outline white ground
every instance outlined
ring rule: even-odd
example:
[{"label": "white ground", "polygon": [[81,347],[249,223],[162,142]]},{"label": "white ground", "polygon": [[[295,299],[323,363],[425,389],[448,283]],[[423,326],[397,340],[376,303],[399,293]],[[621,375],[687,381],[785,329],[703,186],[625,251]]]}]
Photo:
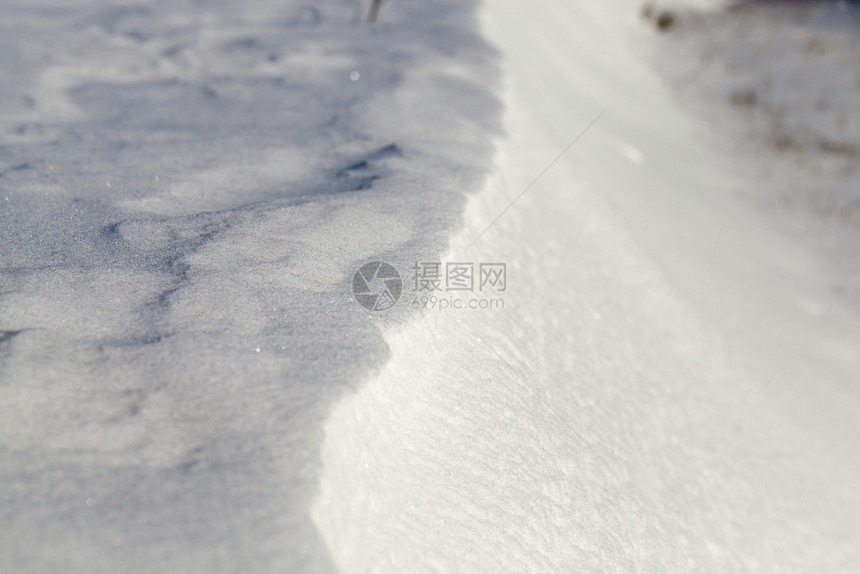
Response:
[{"label": "white ground", "polygon": [[494,92],[497,58],[476,29],[473,4],[450,0],[396,2],[375,27],[360,22],[352,0],[285,1],[107,0],[9,0],[0,8],[0,572],[106,573],[329,572],[335,569],[308,512],[317,481],[323,417],[344,386],[357,383],[389,357],[379,329],[349,291],[353,274],[368,258],[436,257],[461,219],[467,194],[477,188],[492,156],[491,134],[499,133],[500,106]]},{"label": "white ground", "polygon": [[[640,20],[638,1],[486,0],[477,25],[472,1],[391,0],[374,27],[359,23],[355,1],[7,0],[0,13],[0,571],[19,573],[450,572],[858,572],[860,322],[844,276],[806,239],[831,233],[831,220],[774,226],[773,203],[745,201],[741,196],[779,197],[780,181],[820,183],[804,170],[767,180],[780,167],[738,145],[739,131],[716,129],[728,118],[692,104],[725,79],[717,74],[681,98],[670,73],[687,65],[652,66],[673,44]],[[356,268],[381,258],[405,270],[414,261],[434,261],[456,231],[448,260],[507,263],[505,309],[414,313],[405,299],[388,313],[371,313],[357,305],[350,288]],[[832,197],[844,213],[857,174],[844,169]],[[847,157],[842,133],[827,132],[826,153]],[[594,125],[511,207],[512,202],[604,110]],[[680,53],[697,48],[694,23],[719,21],[691,18]],[[834,230],[835,254],[857,251]],[[791,132],[802,158],[808,141]]]},{"label": "white ground", "polygon": [[[860,569],[860,421],[860,323],[854,308],[829,289],[840,278],[803,242],[784,236],[732,192],[747,185],[716,137],[674,107],[673,98],[647,66],[652,34],[637,21],[638,2],[588,3],[492,1],[483,8],[483,28],[504,55],[506,139],[499,141],[495,166],[482,191],[468,206],[466,224],[453,242],[448,261],[506,261],[509,284],[504,311],[431,312],[406,327],[385,332],[393,356],[381,373],[336,407],[326,425],[322,482],[313,515],[341,572],[854,572]],[[607,113],[472,247],[470,242],[605,108]]]}]

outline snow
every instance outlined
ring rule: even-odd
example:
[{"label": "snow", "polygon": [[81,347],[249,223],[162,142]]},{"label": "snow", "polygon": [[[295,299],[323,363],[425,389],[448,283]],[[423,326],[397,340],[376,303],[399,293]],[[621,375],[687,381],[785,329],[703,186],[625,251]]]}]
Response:
[{"label": "snow", "polygon": [[[719,74],[682,94],[671,77],[696,59],[668,59],[674,40],[697,51],[696,21],[723,25],[712,1],[698,0],[677,8],[682,32],[660,36],[640,18],[640,1],[596,3],[433,0],[385,2],[375,26],[363,22],[368,6],[349,0],[294,2],[40,0],[0,4],[0,460],[0,572],[464,572],[689,571],[848,572],[858,571],[860,317],[843,287],[855,279],[767,204],[745,201],[740,189],[778,197],[780,163],[759,150],[733,154],[744,133],[703,95],[726,78]],[[371,312],[358,305],[351,290],[354,272],[373,260],[401,269],[442,257],[448,262],[505,262],[508,284],[495,308],[413,308],[414,293],[387,311]],[[835,234],[839,256],[855,257],[849,232],[803,213],[798,226]],[[816,185],[816,174],[800,171],[790,177]]]},{"label": "snow", "polygon": [[[736,169],[745,170],[743,184],[734,192],[753,205],[776,226],[816,251],[840,272],[832,288],[857,304],[860,281],[858,210],[860,191],[857,181],[860,153],[860,80],[858,54],[855,44],[860,11],[843,2],[805,2],[797,3],[753,3],[722,11],[678,11],[678,24],[652,51],[652,60],[671,86],[674,100],[707,120],[702,129],[731,135],[721,146],[728,157],[737,158]],[[756,157],[756,162],[743,161],[745,157]],[[769,181],[770,185],[755,185],[760,181]]]},{"label": "snow", "polygon": [[400,2],[384,8],[383,20],[373,27],[355,21],[353,2],[127,2],[3,2],[0,18],[0,300],[0,572],[330,572],[333,564],[308,514],[316,480],[325,407],[347,386],[363,379],[389,356],[378,326],[349,292],[354,271],[371,257],[395,260],[439,254],[488,164],[500,109],[492,88],[497,74],[493,52],[475,30],[472,4],[459,2]]},{"label": "snow", "polygon": [[[503,259],[511,269],[505,310],[480,313],[428,313],[406,327],[385,331],[392,357],[381,373],[335,407],[326,424],[322,480],[313,516],[341,572],[598,572],[855,571],[859,565],[860,509],[857,410],[860,336],[856,311],[828,288],[840,276],[801,241],[793,241],[729,192],[744,181],[716,135],[704,136],[699,122],[678,108],[642,54],[654,39],[638,20],[636,2],[578,5],[550,0],[530,4],[526,16],[517,2],[489,2],[482,13],[485,32],[501,50],[507,82],[504,100],[507,138],[500,141],[492,174],[467,208],[466,224],[453,241],[448,261]],[[477,243],[471,243],[603,108],[609,111]]]}]

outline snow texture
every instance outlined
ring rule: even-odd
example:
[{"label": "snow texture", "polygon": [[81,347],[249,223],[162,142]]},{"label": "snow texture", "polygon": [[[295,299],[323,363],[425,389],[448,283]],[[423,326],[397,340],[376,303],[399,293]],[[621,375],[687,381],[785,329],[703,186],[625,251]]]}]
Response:
[{"label": "snow texture", "polygon": [[[835,234],[836,251],[850,260],[856,254],[843,223],[803,213],[794,228],[765,201],[747,202],[741,196],[778,197],[785,178],[831,189],[827,202],[846,213],[856,176],[826,150],[812,159],[830,167],[780,176],[771,150],[733,154],[732,141],[768,136],[767,110],[792,108],[777,89],[764,95],[765,114],[735,125],[702,94],[734,81],[728,65],[680,96],[671,72],[695,66],[681,56],[668,67],[667,43],[714,50],[733,64],[767,65],[764,51],[746,60],[696,29],[732,30],[710,0],[691,0],[665,35],[641,19],[639,0],[609,2],[408,0],[386,1],[374,26],[366,24],[367,6],[348,0],[297,1],[4,1],[0,11],[0,573],[425,572],[858,572],[860,531],[860,316],[847,295],[853,272],[837,268],[805,231]],[[369,261],[384,260],[399,269],[445,256],[447,261],[504,261],[509,276],[503,309],[416,313],[402,303],[386,312],[368,312],[352,297],[353,273]],[[802,157],[821,139],[845,143],[808,118],[790,127]],[[819,80],[835,82],[831,108],[853,105],[851,87],[822,68]],[[776,46],[805,40],[803,27],[778,33]],[[853,60],[840,39],[826,35],[833,53]],[[788,91],[796,72],[775,76]],[[734,99],[749,102],[747,81]]]},{"label": "snow texture", "polygon": [[[679,110],[644,56],[654,49],[654,32],[639,22],[637,2],[578,3],[550,0],[530,3],[526,18],[515,0],[499,0],[485,5],[484,30],[502,51],[506,79],[505,123],[509,138],[500,142],[492,175],[468,207],[465,227],[454,239],[448,261],[502,259],[510,268],[503,312],[431,312],[406,327],[385,332],[393,358],[376,378],[337,405],[326,425],[322,486],[313,514],[341,572],[856,572],[860,567],[860,459],[860,386],[860,322],[854,309],[830,287],[843,278],[801,240],[794,241],[729,192],[745,182],[739,160],[717,152],[727,143]],[[472,242],[604,108],[606,113],[478,242]]]},{"label": "snow texture", "polygon": [[0,458],[0,572],[329,572],[333,567],[307,512],[316,481],[324,406],[345,386],[356,383],[389,356],[379,328],[349,292],[353,272],[369,258],[437,258],[490,160],[492,134],[499,134],[496,56],[476,31],[473,2],[403,2],[386,6],[377,26],[363,24],[354,1],[297,2],[151,1],[89,3],[49,1],[3,2],[0,12]]}]

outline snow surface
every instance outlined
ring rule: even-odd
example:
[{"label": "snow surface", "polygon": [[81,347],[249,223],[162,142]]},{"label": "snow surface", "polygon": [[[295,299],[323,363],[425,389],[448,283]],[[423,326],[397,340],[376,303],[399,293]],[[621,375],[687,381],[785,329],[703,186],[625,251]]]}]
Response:
[{"label": "snow surface", "polygon": [[[497,260],[508,262],[509,284],[504,311],[430,312],[412,324],[385,332],[393,356],[379,376],[337,405],[326,425],[322,483],[313,515],[341,572],[856,572],[860,566],[860,420],[860,325],[855,309],[829,289],[841,277],[802,241],[793,241],[730,192],[746,182],[735,158],[717,152],[725,143],[682,112],[648,66],[654,34],[639,22],[637,2],[571,4],[560,0],[521,3],[499,0],[487,3],[482,14],[485,33],[501,49],[504,63],[506,139],[500,140],[493,172],[467,210],[466,224],[453,241],[448,261]],[[478,242],[471,243],[604,108],[607,113]]]},{"label": "snow surface", "polygon": [[[753,185],[751,167],[726,151],[733,139],[677,107],[677,94],[651,66],[666,42],[639,19],[640,2],[489,1],[395,0],[385,3],[375,27],[362,22],[364,6],[351,0],[296,2],[38,0],[0,3],[0,572],[112,573],[323,572],[856,572],[860,567],[860,421],[860,318],[832,286],[846,279],[812,249],[736,196]],[[357,305],[350,290],[353,272],[376,258],[406,270],[414,261],[436,261],[444,251],[449,261],[501,261],[509,267],[504,309],[415,313],[408,305],[373,314]]]},{"label": "snow surface", "polygon": [[0,572],[332,572],[333,566],[308,513],[316,479],[325,405],[345,386],[356,383],[389,356],[379,328],[349,292],[353,272],[369,258],[436,258],[461,218],[466,195],[477,188],[492,155],[491,135],[500,131],[496,54],[478,34],[471,2],[400,2],[384,8],[383,21],[372,27],[362,24],[353,1],[298,2],[150,1],[89,3],[49,0],[0,3],[0,485]]},{"label": "snow surface", "polygon": [[[705,119],[703,130],[731,135],[719,146],[728,157],[737,158],[734,169],[745,170],[744,183],[732,192],[754,205],[777,226],[820,253],[839,272],[833,278],[832,290],[860,307],[860,173],[860,53],[855,45],[860,24],[860,10],[844,2],[759,2],[742,4],[728,10],[673,10],[677,22],[652,51],[652,60],[671,86],[674,99]],[[755,185],[764,179],[770,185]]]}]

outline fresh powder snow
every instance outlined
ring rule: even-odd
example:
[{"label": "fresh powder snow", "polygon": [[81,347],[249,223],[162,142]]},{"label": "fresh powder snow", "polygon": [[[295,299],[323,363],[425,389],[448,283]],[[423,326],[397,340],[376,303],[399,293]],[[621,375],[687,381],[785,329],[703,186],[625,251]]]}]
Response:
[{"label": "fresh powder snow", "polygon": [[[857,33],[848,5],[824,3],[800,15],[765,3],[729,11],[719,1],[575,3],[562,0],[249,2],[11,0],[0,9],[0,571],[36,573],[846,572],[860,571],[860,330],[856,228],[850,215],[857,188],[856,72],[846,34]],[[797,88],[810,64],[817,72],[818,91]]]}]

